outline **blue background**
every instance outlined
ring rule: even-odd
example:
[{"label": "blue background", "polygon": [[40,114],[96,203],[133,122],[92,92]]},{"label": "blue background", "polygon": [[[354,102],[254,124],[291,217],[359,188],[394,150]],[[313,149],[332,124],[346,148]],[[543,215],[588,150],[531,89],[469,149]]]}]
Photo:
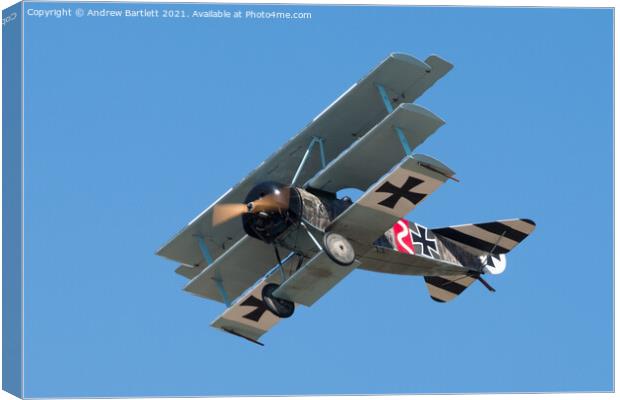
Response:
[{"label": "blue background", "polygon": [[[215,6],[86,4],[83,8],[236,9],[312,11],[313,19],[300,21],[90,18],[26,18],[25,45],[25,396],[48,396],[311,394],[541,391],[612,391],[612,17],[612,10],[459,8]],[[224,307],[180,291],[185,279],[172,273],[176,265],[153,253],[183,226],[311,120],[314,116],[394,50],[423,58],[435,53],[452,62],[456,67],[417,101],[448,122],[417,151],[439,158],[456,171],[463,182],[446,184],[409,218],[432,227],[516,217],[530,217],[538,223],[535,233],[509,255],[507,273],[489,279],[498,291],[492,295],[477,283],[451,304],[431,302],[421,278],[355,272],[310,309],[303,308],[264,337],[267,347],[260,347],[208,327]],[[63,5],[27,3],[26,8],[58,8]]]}]

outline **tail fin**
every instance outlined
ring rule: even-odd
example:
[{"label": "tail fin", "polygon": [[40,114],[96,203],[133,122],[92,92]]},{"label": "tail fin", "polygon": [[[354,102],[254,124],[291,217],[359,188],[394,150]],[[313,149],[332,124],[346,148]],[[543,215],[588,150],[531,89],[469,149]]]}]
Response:
[{"label": "tail fin", "polygon": [[[495,275],[503,272],[506,267],[506,254],[533,232],[536,224],[530,219],[509,219],[483,223],[461,225],[435,229],[431,231],[441,239],[445,238],[454,242],[481,260],[482,272]],[[466,275],[450,275],[448,276],[440,276],[424,277],[428,289],[432,299],[441,302],[446,302],[455,298],[476,280],[476,276]]]}]

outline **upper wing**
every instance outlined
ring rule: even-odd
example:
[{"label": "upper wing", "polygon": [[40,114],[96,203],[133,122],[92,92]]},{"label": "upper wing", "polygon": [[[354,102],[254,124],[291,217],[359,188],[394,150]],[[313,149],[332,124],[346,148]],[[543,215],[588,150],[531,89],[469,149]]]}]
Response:
[{"label": "upper wing", "polygon": [[412,104],[402,104],[359,140],[342,153],[308,182],[307,186],[325,191],[335,193],[344,188],[353,187],[364,191],[394,166],[403,156],[403,149],[398,136],[394,128],[400,128],[412,150],[419,145],[440,127],[444,124],[444,121],[429,111],[419,106]]},{"label": "upper wing", "polygon": [[[237,203],[243,201],[248,191],[257,183],[268,180],[289,184],[310,142],[317,136],[324,140],[324,158],[328,164],[356,140],[364,135],[388,114],[381,98],[378,94],[376,84],[385,87],[393,106],[414,101],[451,69],[452,65],[438,57],[432,55],[423,62],[404,54],[392,54],[363,79],[355,84],[322,112],[307,126],[241,181],[200,214],[159,250],[157,254],[184,264],[203,268],[207,265],[197,241],[198,236],[203,237],[208,251],[212,259],[216,259],[245,234],[237,220],[212,227],[212,214],[213,206],[218,203]],[[305,182],[317,173],[323,166],[320,154],[315,151],[308,159],[299,176],[299,182]]]},{"label": "upper wing", "polygon": [[372,247],[373,242],[389,229],[401,218],[410,212],[430,194],[455,173],[438,161],[424,155],[415,155],[406,157],[384,177],[367,190],[354,204],[337,217],[327,229],[342,234],[351,241],[358,255],[362,255]]}]

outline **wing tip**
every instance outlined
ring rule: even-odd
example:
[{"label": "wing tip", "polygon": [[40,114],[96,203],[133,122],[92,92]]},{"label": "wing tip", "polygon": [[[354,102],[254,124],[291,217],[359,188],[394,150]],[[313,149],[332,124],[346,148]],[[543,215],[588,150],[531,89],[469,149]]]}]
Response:
[{"label": "wing tip", "polygon": [[532,220],[527,218],[521,218],[520,220],[533,226],[536,227],[536,223]]},{"label": "wing tip", "polygon": [[454,65],[436,54],[432,54],[425,59],[425,61],[422,61],[408,54],[404,53],[396,52],[390,53],[390,58],[392,58],[403,61],[423,66],[426,71],[430,73],[434,69],[440,72],[440,75],[443,76],[452,69],[453,69]]},{"label": "wing tip", "polygon": [[453,69],[454,65],[441,57],[435,54],[431,54],[430,56],[426,58],[425,62],[432,67],[441,68],[444,72],[445,70],[444,74],[448,72],[452,69]]},{"label": "wing tip", "polygon": [[264,346],[264,343],[261,342],[250,337],[244,335],[231,329],[224,327],[223,327],[219,329],[221,329],[226,332],[244,339],[260,346]]},{"label": "wing tip", "polygon": [[399,108],[415,114],[421,115],[435,122],[438,128],[439,127],[445,124],[445,121],[434,113],[426,108],[421,106],[414,103],[401,103],[397,109]]},{"label": "wing tip", "polygon": [[433,68],[425,62],[422,61],[409,54],[397,52],[394,52],[390,54],[389,58],[390,58],[408,63],[413,64],[422,68],[428,72]]}]

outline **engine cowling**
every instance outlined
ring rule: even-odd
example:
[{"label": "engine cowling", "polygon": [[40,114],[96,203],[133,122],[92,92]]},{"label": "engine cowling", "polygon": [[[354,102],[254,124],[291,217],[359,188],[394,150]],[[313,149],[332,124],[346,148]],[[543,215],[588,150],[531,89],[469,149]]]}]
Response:
[{"label": "engine cowling", "polygon": [[[268,243],[272,243],[290,229],[295,228],[303,221],[309,226],[319,230],[327,228],[333,219],[352,203],[348,198],[339,201],[334,194],[325,192],[319,195],[303,189],[270,181],[260,183],[251,189],[245,199],[249,211],[241,215],[244,229],[247,234]],[[263,198],[269,199],[269,204],[278,204],[278,207],[260,205]],[[253,209],[253,202],[258,206]]]},{"label": "engine cowling", "polygon": [[299,225],[301,221],[303,210],[302,202],[297,189],[292,187],[275,182],[268,181],[260,183],[250,190],[245,199],[245,203],[249,204],[268,195],[275,196],[288,196],[287,206],[276,210],[266,211],[262,211],[255,213],[246,213],[242,215],[243,226],[246,233],[251,236],[269,243],[271,243],[291,227]]}]

